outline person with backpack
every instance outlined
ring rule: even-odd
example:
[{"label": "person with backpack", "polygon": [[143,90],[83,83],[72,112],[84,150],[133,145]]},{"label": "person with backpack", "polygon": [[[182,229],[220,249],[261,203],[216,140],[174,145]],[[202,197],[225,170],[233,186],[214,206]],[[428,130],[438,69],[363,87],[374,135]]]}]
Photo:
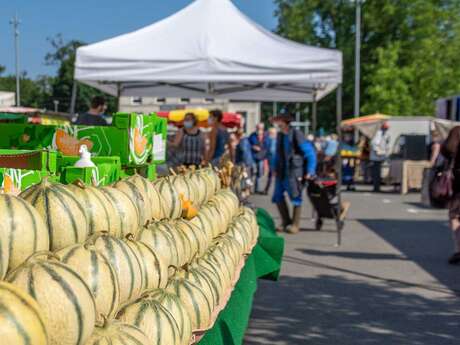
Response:
[{"label": "person with backpack", "polygon": [[[317,162],[315,149],[311,142],[307,141],[301,131],[290,126],[293,119],[290,115],[280,115],[273,118],[273,122],[278,126],[279,130],[277,140],[277,144],[276,155],[274,163],[275,169],[275,190],[273,195],[272,202],[276,204],[282,220],[282,225],[276,230],[281,232],[284,231],[293,234],[300,232],[300,225],[302,202],[302,193],[305,182],[314,178],[316,171]],[[293,206],[293,212],[291,217],[285,197],[287,192]]]},{"label": "person with backpack", "polygon": [[[441,148],[442,155],[447,159],[445,172],[443,172],[445,179],[437,188],[440,189],[444,189],[438,194],[447,194],[445,198],[449,198],[448,202],[450,226],[452,231],[452,235],[454,244],[454,254],[449,258],[448,262],[451,264],[460,264],[460,152],[459,148],[460,144],[460,125],[450,130],[448,137]],[[432,186],[431,188],[436,188],[436,186]]]}]

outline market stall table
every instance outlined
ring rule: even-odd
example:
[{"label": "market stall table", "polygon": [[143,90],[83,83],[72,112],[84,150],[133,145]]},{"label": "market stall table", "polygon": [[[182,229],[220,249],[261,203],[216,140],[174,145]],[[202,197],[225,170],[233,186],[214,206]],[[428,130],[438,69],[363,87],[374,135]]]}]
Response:
[{"label": "market stall table", "polygon": [[400,184],[401,186],[400,190],[402,194],[407,194],[409,190],[414,189],[420,190],[422,186],[423,176],[424,169],[429,167],[430,165],[429,161],[423,160],[419,161],[405,160],[399,159],[395,159],[390,162],[390,169],[388,178],[392,184]]},{"label": "market stall table", "polygon": [[198,344],[201,345],[233,345],[242,344],[251,313],[254,295],[257,289],[257,279],[263,279],[278,280],[284,248],[284,239],[276,234],[274,221],[270,215],[264,209],[257,209],[257,219],[260,229],[259,239],[251,254],[247,258],[245,266],[241,272],[239,280],[226,307],[222,311],[219,316],[212,329],[208,331],[204,337]]}]

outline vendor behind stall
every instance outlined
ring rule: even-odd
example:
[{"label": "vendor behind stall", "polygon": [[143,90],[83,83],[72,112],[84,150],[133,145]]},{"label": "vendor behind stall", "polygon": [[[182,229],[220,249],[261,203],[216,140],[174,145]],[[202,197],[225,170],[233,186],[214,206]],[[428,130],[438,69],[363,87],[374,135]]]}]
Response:
[{"label": "vendor behind stall", "polygon": [[97,96],[92,99],[90,108],[87,113],[79,114],[77,119],[75,122],[76,125],[100,126],[107,126],[108,124],[103,115],[107,108],[105,97]]},{"label": "vendor behind stall", "polygon": [[372,169],[373,191],[376,192],[380,192],[381,182],[381,176],[382,164],[388,157],[390,153],[390,136],[388,132],[389,126],[388,122],[385,121],[381,126],[374,137],[371,142],[371,146],[370,159],[372,163]]}]

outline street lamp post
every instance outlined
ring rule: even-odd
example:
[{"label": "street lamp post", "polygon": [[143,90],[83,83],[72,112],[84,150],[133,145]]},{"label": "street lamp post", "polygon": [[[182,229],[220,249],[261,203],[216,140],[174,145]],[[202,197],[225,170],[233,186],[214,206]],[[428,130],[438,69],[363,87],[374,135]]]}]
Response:
[{"label": "street lamp post", "polygon": [[20,22],[18,18],[17,13],[15,16],[10,22],[14,29],[15,54],[15,59],[16,81],[16,106],[20,107],[20,77],[19,56],[19,26]]},{"label": "street lamp post", "polygon": [[366,0],[354,0],[356,7],[356,21],[355,28],[356,32],[355,53],[355,91],[354,114],[355,118],[360,116],[360,90],[361,68],[361,13],[362,5]]}]

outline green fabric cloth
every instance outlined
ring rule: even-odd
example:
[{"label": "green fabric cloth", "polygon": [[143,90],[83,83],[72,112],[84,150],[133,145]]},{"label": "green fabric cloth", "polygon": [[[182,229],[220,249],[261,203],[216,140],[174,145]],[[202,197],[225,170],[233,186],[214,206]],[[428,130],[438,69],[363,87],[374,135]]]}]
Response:
[{"label": "green fabric cloth", "polygon": [[240,278],[225,309],[220,314],[213,328],[207,332],[205,336],[199,343],[199,345],[238,345],[242,344],[251,313],[254,295],[257,289],[257,279],[260,278],[274,280],[278,280],[284,248],[284,239],[280,237],[276,234],[275,225],[273,220],[269,213],[262,209],[257,209],[257,219],[260,229],[260,233],[258,241],[241,272]]}]

